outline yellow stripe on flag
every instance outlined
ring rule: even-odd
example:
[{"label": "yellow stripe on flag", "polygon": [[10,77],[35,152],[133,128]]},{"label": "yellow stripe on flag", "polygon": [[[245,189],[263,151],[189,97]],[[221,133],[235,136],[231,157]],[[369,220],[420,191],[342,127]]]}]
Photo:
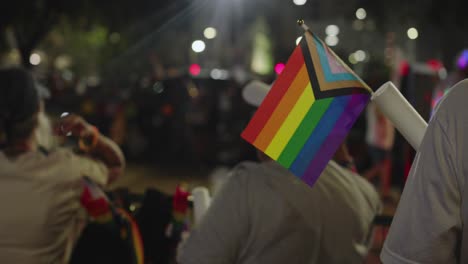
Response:
[{"label": "yellow stripe on flag", "polygon": [[267,148],[265,152],[266,154],[275,160],[277,160],[286,146],[289,141],[303,120],[308,111],[311,107],[315,100],[314,96],[310,82],[309,83],[301,95],[291,111]]},{"label": "yellow stripe on flag", "polygon": [[284,95],[269,118],[267,122],[253,143],[258,149],[264,152],[267,148],[294,106],[303,92],[305,88],[310,81],[306,66],[307,65],[303,64],[300,70]]}]

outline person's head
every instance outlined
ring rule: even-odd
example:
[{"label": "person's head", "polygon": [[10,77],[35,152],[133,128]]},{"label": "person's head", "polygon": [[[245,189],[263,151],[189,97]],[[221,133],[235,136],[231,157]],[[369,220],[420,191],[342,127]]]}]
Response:
[{"label": "person's head", "polygon": [[0,144],[4,146],[11,146],[29,139],[32,137],[34,131],[38,124],[37,115],[40,107],[38,93],[36,88],[34,79],[28,71],[19,68],[0,69]]},{"label": "person's head", "polygon": [[[245,86],[244,87],[242,91],[242,96],[245,102],[254,107],[258,108],[269,91],[271,87],[271,86],[264,83],[260,81],[255,80],[250,82]],[[268,161],[272,159],[262,152],[258,150],[256,150],[257,157],[259,161]]]}]

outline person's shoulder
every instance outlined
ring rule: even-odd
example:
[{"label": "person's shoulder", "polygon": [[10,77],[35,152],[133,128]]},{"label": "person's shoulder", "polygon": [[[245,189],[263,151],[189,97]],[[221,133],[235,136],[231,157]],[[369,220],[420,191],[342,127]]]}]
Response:
[{"label": "person's shoulder", "polygon": [[48,166],[56,168],[61,168],[61,170],[67,170],[71,172],[79,170],[78,163],[82,162],[78,155],[72,149],[68,148],[61,147],[57,147],[44,153],[44,166]]},{"label": "person's shoulder", "polygon": [[256,185],[258,184],[263,185],[268,178],[268,175],[272,173],[269,172],[268,162],[259,162],[245,161],[238,164],[231,170],[230,177],[232,180],[244,185]]},{"label": "person's shoulder", "polygon": [[235,170],[249,170],[257,168],[260,164],[261,163],[250,161],[243,161],[239,163],[232,169]]},{"label": "person's shoulder", "polygon": [[62,147],[57,147],[51,150],[46,153],[47,156],[54,159],[67,160],[72,160],[75,156],[76,154],[71,149]]},{"label": "person's shoulder", "polygon": [[231,171],[231,177],[235,177],[239,179],[247,180],[249,179],[251,175],[258,174],[256,173],[260,168],[260,163],[249,161],[243,161],[236,165]]},{"label": "person's shoulder", "polygon": [[454,85],[453,86],[450,90],[448,97],[457,97],[457,95],[460,96],[458,95],[468,96],[468,78],[460,81]]},{"label": "person's shoulder", "polygon": [[431,119],[431,123],[436,123],[445,130],[456,129],[461,126],[457,126],[456,124],[463,123],[468,121],[468,112],[465,110],[466,106],[466,102],[468,98],[468,79],[464,79],[453,86],[448,92],[442,99],[435,110],[434,114]]},{"label": "person's shoulder", "polygon": [[468,79],[464,79],[451,87],[446,95],[442,100],[439,105],[440,110],[447,110],[461,107],[465,108],[466,101],[468,98]]},{"label": "person's shoulder", "polygon": [[42,182],[58,184],[63,183],[68,183],[72,181],[76,181],[79,177],[79,171],[73,163],[73,152],[70,150],[60,148],[52,150],[47,150],[39,148],[37,151],[32,151],[28,153],[16,160],[16,166],[22,168],[17,172],[22,174],[29,179],[33,179],[37,182]]},{"label": "person's shoulder", "polygon": [[338,164],[332,160],[331,160],[327,165],[323,173],[326,174],[324,178],[325,182],[327,182],[331,188],[345,188],[340,192],[344,193],[348,193],[353,196],[358,196],[364,198],[371,207],[376,211],[380,211],[381,207],[381,203],[379,195],[376,189],[370,182],[360,175],[348,169],[342,167]]}]

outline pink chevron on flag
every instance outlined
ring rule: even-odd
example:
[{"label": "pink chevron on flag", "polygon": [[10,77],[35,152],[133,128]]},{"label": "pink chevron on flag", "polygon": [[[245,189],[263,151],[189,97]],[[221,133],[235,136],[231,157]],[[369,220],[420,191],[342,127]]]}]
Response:
[{"label": "pink chevron on flag", "polygon": [[344,73],[348,73],[348,70],[341,64],[337,62],[335,56],[331,54],[327,47],[325,49],[329,65],[332,73],[335,74]]}]

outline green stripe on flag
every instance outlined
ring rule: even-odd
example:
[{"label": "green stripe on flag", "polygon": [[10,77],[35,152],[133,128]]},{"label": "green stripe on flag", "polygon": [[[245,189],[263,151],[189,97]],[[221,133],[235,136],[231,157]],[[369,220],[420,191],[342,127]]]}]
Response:
[{"label": "green stripe on flag", "polygon": [[334,98],[324,98],[326,99],[316,100],[312,106],[309,110],[301,123],[283,151],[277,161],[286,168],[290,168],[291,164],[292,164],[317,125],[325,112]]}]

